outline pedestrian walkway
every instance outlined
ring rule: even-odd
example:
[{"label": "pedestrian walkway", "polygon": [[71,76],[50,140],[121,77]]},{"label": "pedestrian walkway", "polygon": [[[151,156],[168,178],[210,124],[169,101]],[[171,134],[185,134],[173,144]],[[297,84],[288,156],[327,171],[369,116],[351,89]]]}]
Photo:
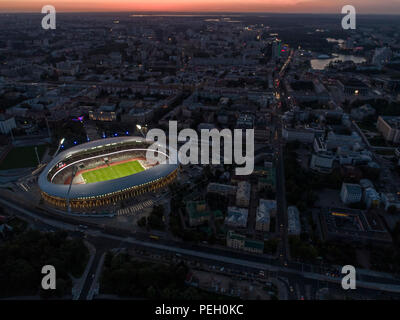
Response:
[{"label": "pedestrian walkway", "polygon": [[104,252],[101,257],[97,267],[96,270],[90,289],[86,298],[86,300],[92,300],[94,296],[99,294],[100,284],[99,282],[101,273],[103,266],[106,254],[106,252]]},{"label": "pedestrian walkway", "polygon": [[286,286],[281,283],[283,282],[280,282],[284,280],[280,280],[277,278],[269,278],[266,280],[272,283],[277,287],[278,291],[278,299],[281,300],[288,300],[288,292]]},{"label": "pedestrian walkway", "polygon": [[89,260],[81,277],[77,279],[73,278],[72,299],[73,300],[78,300],[80,296],[85,282],[94,259],[96,253],[96,249],[92,244],[87,241],[84,241],[85,244],[89,251],[89,256],[90,254]]},{"label": "pedestrian walkway", "polygon": [[154,204],[153,200],[147,200],[145,201],[126,208],[120,209],[117,212],[117,216],[126,216],[133,215],[138,212],[146,208],[148,208],[154,205]]}]

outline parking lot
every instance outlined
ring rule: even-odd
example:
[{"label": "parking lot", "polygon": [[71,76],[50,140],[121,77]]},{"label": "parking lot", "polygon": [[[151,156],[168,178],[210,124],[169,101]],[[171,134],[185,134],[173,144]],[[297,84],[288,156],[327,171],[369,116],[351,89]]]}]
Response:
[{"label": "parking lot", "polygon": [[273,293],[271,284],[264,285],[256,281],[251,281],[243,280],[240,276],[234,277],[228,277],[223,275],[210,272],[201,271],[197,270],[193,270],[193,277],[198,283],[198,287],[206,290],[228,295],[233,296],[239,297],[244,299],[255,300],[261,299],[264,300],[270,300],[270,296],[272,296],[267,292]]}]

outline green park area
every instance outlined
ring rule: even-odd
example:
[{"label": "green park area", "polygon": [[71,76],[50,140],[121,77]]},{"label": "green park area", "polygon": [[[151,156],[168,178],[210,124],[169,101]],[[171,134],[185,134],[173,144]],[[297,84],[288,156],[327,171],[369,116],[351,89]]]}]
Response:
[{"label": "green park area", "polygon": [[223,296],[213,292],[210,292],[188,285],[185,281],[191,270],[182,262],[178,263],[167,263],[161,260],[157,262],[140,260],[125,253],[116,254],[109,251],[106,253],[102,273],[100,279],[100,294],[114,294],[124,298],[159,300],[204,300],[208,299],[217,300],[228,299],[232,300],[232,297]]},{"label": "green park area", "polygon": [[[12,229],[0,242],[0,299],[5,298],[14,297],[35,296],[43,299],[69,297],[72,291],[73,281],[72,277],[77,278],[81,277],[89,258],[89,252],[81,239],[69,237],[68,233],[64,231],[60,231],[44,233],[37,230],[31,230],[27,227],[25,222],[17,219],[14,219],[8,223]],[[53,265],[56,270],[56,290],[43,290],[41,286],[42,276],[41,271],[44,265]]]},{"label": "green park area", "polygon": [[[35,146],[25,146],[21,147],[13,147],[0,164],[0,170],[7,170],[21,168],[26,168],[39,166],[38,165],[37,157],[35,151]],[[36,146],[38,154],[41,160],[48,145],[43,144],[45,145],[40,145]]]}]

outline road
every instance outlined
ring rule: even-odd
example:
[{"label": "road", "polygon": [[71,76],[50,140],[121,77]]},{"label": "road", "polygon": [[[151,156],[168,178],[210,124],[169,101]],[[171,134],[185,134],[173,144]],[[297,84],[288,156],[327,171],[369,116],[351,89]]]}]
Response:
[{"label": "road", "polygon": [[103,254],[106,251],[102,250],[96,250],[95,256],[91,265],[87,276],[84,283],[81,293],[79,297],[79,300],[86,300],[88,296],[90,290],[95,279],[93,277],[95,274],[101,258]]},{"label": "road", "polygon": [[276,189],[277,211],[277,217],[278,225],[281,241],[279,252],[279,258],[282,264],[285,265],[289,259],[288,233],[287,232],[288,228],[287,205],[286,201],[285,178],[284,170],[283,153],[281,141],[281,125],[279,119],[275,119],[275,136],[273,144],[275,152],[276,174]]},{"label": "road", "polygon": [[287,205],[286,198],[285,179],[283,155],[282,123],[280,116],[285,105],[282,103],[281,99],[284,95],[281,86],[286,70],[290,63],[294,54],[294,50],[291,50],[288,58],[281,69],[279,75],[279,79],[275,79],[276,89],[276,96],[279,97],[277,106],[275,108],[272,119],[272,122],[274,130],[273,136],[274,136],[272,143],[274,151],[276,170],[276,189],[277,211],[277,218],[279,231],[281,240],[278,253],[280,262],[282,265],[287,266],[288,260],[290,259],[288,239],[288,226]]},{"label": "road", "polygon": [[[248,273],[250,277],[254,277],[262,270],[275,277],[281,277],[287,279],[289,288],[292,286],[295,292],[290,292],[288,299],[298,299],[298,295],[294,286],[298,283],[302,283],[310,285],[315,294],[318,288],[328,285],[333,288],[341,289],[340,285],[341,279],[336,277],[332,277],[310,271],[304,271],[303,266],[297,265],[293,262],[289,262],[287,267],[280,265],[279,261],[271,259],[267,262],[264,256],[244,254],[190,244],[176,242],[168,240],[151,241],[147,238],[145,241],[141,236],[127,236],[111,234],[101,230],[90,227],[86,232],[86,240],[96,246],[96,255],[83,288],[80,299],[85,299],[93,282],[91,279],[97,268],[102,253],[113,248],[119,248],[123,242],[125,247],[132,250],[141,250],[167,257],[173,256],[178,253],[182,259],[193,261],[199,261],[205,264],[219,266],[234,270],[241,273]],[[400,298],[400,279],[394,279],[388,281],[386,276],[378,274],[364,279],[357,282],[359,291],[375,297],[379,296],[382,291],[390,292],[391,296]],[[76,233],[76,225],[57,221],[55,222],[40,216],[40,213],[21,208],[17,205],[0,198],[0,202],[5,206],[13,208],[16,215],[27,216],[38,219],[43,223],[50,223],[51,227],[69,230]],[[76,224],[82,224],[78,220]],[[300,289],[301,293],[306,289]]]}]

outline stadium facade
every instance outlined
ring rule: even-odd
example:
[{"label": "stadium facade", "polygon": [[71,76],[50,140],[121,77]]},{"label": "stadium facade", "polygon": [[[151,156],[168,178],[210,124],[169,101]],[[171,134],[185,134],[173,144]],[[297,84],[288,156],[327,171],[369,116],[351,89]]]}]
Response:
[{"label": "stadium facade", "polygon": [[[139,158],[146,159],[146,152],[153,142],[141,137],[117,137],[98,140],[78,145],[58,154],[46,167],[39,177],[38,182],[42,197],[47,203],[60,208],[68,208],[77,210],[112,205],[122,200],[127,199],[164,187],[173,181],[177,176],[180,164],[156,163],[150,159],[145,160],[152,164],[143,171],[112,180],[100,181],[92,183],[74,183],[77,173],[84,170],[94,170],[101,165],[111,165],[118,161]],[[169,150],[165,145],[165,150]]]}]

